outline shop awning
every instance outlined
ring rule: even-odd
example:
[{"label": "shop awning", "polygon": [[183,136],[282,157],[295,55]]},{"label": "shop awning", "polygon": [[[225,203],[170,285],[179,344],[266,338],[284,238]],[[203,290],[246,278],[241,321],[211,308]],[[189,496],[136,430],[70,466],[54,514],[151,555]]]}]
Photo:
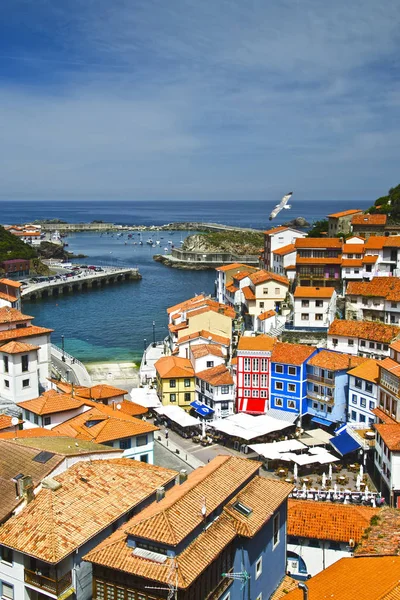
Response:
[{"label": "shop awning", "polygon": [[337,436],[331,439],[330,443],[341,456],[344,456],[352,452],[361,448],[360,444],[351,436],[345,431]]},{"label": "shop awning", "polygon": [[178,406],[171,405],[167,405],[154,409],[159,415],[163,415],[176,423],[182,427],[188,427],[200,425],[200,421],[190,415],[184,410]]},{"label": "shop awning", "polygon": [[323,425],[327,427],[331,426],[333,423],[333,422],[323,418],[319,417],[314,417],[310,420],[313,422],[318,424]]},{"label": "shop awning", "polygon": [[195,400],[190,404],[194,409],[196,413],[203,417],[210,417],[215,411],[211,408],[205,404],[197,400]]}]

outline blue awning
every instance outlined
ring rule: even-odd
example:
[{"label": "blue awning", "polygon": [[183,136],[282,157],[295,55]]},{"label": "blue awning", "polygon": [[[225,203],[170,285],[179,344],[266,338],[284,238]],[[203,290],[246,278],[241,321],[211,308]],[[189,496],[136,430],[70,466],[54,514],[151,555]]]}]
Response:
[{"label": "blue awning", "polygon": [[196,413],[200,415],[200,416],[207,417],[212,415],[215,411],[211,408],[206,405],[206,404],[202,403],[197,400],[194,400],[190,405],[195,409]]},{"label": "blue awning", "polygon": [[323,425],[327,427],[331,426],[334,423],[331,421],[318,417],[314,417],[310,420],[313,422]]},{"label": "blue awning", "polygon": [[344,456],[351,452],[357,450],[361,447],[359,443],[345,431],[330,440],[330,443],[341,456]]}]

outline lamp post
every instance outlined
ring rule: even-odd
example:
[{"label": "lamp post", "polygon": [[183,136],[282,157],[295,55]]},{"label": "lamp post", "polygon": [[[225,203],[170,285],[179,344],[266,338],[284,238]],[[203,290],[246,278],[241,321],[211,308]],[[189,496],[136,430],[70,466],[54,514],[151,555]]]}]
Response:
[{"label": "lamp post", "polygon": [[64,340],[64,335],[61,335],[62,354],[62,361],[65,362],[65,357]]},{"label": "lamp post", "polygon": [[147,365],[146,355],[147,341],[148,340],[144,339],[144,365]]},{"label": "lamp post", "polygon": [[152,324],[153,330],[153,348],[157,347],[156,346],[155,328],[155,322],[154,320]]}]

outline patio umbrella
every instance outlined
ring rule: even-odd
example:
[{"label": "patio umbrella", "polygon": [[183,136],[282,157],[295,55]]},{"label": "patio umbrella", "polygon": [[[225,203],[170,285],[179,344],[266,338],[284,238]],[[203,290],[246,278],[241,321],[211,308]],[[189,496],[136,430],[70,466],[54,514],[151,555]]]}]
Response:
[{"label": "patio umbrella", "polygon": [[303,483],[302,490],[305,494],[307,492],[307,488],[305,483]]},{"label": "patio umbrella", "polygon": [[295,462],[293,471],[294,477],[295,482],[297,482],[298,478],[298,466]]},{"label": "patio umbrella", "polygon": [[359,470],[360,477],[362,480],[364,472],[363,466],[361,463],[360,468],[360,472]]},{"label": "patio umbrella", "polygon": [[325,489],[326,485],[326,476],[325,471],[322,475],[322,488]]},{"label": "patio umbrella", "polygon": [[357,491],[360,491],[361,477],[360,472],[357,476],[356,481],[356,487]]},{"label": "patio umbrella", "polygon": [[329,471],[328,469],[329,476],[330,481],[332,478],[332,464],[329,464]]},{"label": "patio umbrella", "polygon": [[335,482],[334,487],[334,497],[338,496],[337,495],[337,485]]}]

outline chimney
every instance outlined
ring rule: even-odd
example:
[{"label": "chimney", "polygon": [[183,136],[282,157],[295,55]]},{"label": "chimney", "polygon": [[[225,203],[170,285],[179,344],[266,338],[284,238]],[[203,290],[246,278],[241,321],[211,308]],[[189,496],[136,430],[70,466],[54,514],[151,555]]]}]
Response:
[{"label": "chimney", "polygon": [[42,480],[42,488],[44,489],[48,489],[54,491],[55,491],[61,488],[62,484],[50,477],[48,477]]},{"label": "chimney", "polygon": [[165,496],[165,489],[164,487],[160,487],[156,489],[156,502],[160,502]]},{"label": "chimney", "polygon": [[34,489],[32,477],[28,476],[23,476],[19,481],[19,488],[20,496],[23,496],[28,505],[34,498]]},{"label": "chimney", "polygon": [[179,484],[179,485],[183,484],[187,479],[188,477],[187,472],[185,469],[181,469],[183,470],[180,470],[178,478]]}]

